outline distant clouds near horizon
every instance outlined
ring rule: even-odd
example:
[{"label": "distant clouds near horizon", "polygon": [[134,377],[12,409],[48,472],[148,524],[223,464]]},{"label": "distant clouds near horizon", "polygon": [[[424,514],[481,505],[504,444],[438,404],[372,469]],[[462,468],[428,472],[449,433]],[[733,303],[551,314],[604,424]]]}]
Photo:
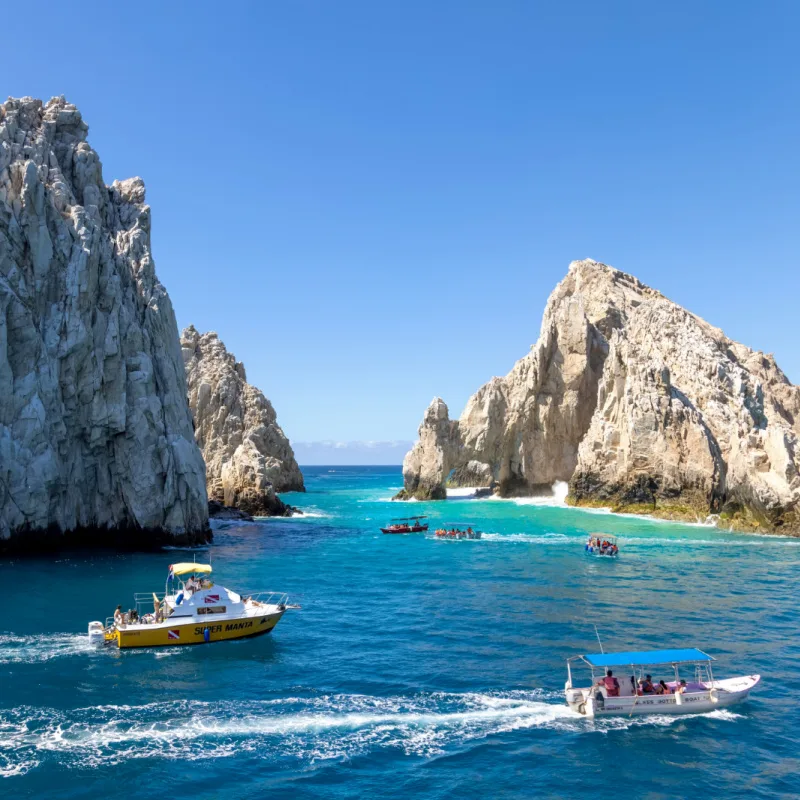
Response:
[{"label": "distant clouds near horizon", "polygon": [[410,450],[414,443],[409,440],[375,441],[345,441],[324,440],[320,441],[307,441],[291,442],[299,466],[330,465],[401,465],[406,453]]}]

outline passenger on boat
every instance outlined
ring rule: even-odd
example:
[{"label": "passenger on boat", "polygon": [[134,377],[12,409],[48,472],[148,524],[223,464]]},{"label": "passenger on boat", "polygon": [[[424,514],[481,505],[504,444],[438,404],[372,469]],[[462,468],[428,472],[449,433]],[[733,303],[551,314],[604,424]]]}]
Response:
[{"label": "passenger on boat", "polygon": [[613,672],[609,669],[606,674],[606,677],[598,681],[598,685],[605,686],[608,697],[618,697],[620,690],[619,681],[613,676]]},{"label": "passenger on boat", "polygon": [[641,683],[642,694],[651,694],[655,693],[655,688],[652,682],[652,677],[648,674],[645,679]]},{"label": "passenger on boat", "polygon": [[671,693],[671,691],[663,679],[655,686],[655,693],[660,695],[669,694]]},{"label": "passenger on boat", "polygon": [[121,605],[118,605],[114,613],[114,623],[120,626],[123,622],[123,615]]},{"label": "passenger on boat", "polygon": [[679,684],[676,688],[674,694],[683,694],[686,690],[687,683],[685,679],[681,679]]}]

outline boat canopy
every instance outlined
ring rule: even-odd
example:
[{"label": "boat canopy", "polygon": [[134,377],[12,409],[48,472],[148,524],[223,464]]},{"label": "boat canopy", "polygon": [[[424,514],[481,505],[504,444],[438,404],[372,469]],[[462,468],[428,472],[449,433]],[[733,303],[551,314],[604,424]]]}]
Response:
[{"label": "boat canopy", "polygon": [[424,514],[419,516],[415,516],[406,518],[395,518],[391,520],[392,523],[396,523],[414,521],[415,521],[427,518]]},{"label": "boat canopy", "polygon": [[708,662],[716,659],[695,648],[686,649],[677,649],[646,651],[630,651],[626,652],[593,654],[581,656],[582,659],[592,666],[599,667],[638,665],[671,664],[693,662]]},{"label": "boat canopy", "polygon": [[207,564],[198,564],[190,562],[182,562],[170,566],[170,572],[176,576],[188,574],[207,574],[212,572],[212,566]]}]

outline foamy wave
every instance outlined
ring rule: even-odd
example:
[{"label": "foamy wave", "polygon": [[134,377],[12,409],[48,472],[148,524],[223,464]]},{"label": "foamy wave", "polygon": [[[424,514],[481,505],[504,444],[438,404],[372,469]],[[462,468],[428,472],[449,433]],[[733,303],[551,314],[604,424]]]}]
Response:
[{"label": "foamy wave", "polygon": [[459,487],[457,488],[450,488],[446,489],[446,495],[448,499],[453,498],[470,498],[475,496],[477,492],[489,488],[487,487]]},{"label": "foamy wave", "polygon": [[278,521],[282,523],[302,521],[306,519],[330,518],[334,515],[324,512],[314,507],[307,508],[305,507],[301,509],[302,513],[286,517],[279,516],[277,517],[255,517],[254,519],[259,522],[274,521]]},{"label": "foamy wave", "polygon": [[31,635],[22,635],[6,632],[0,635],[0,664],[41,663],[57,658],[80,655],[85,655],[97,653],[99,648],[89,642],[87,634],[58,633]]},{"label": "foamy wave", "polygon": [[287,518],[280,518],[284,521],[290,520],[293,521],[302,521],[304,518],[309,519],[330,518],[334,515],[315,509],[303,509],[302,515],[298,515]]},{"label": "foamy wave", "polygon": [[556,481],[551,485],[551,495],[541,495],[525,497],[521,497],[503,498],[495,495],[488,499],[504,502],[509,502],[519,506],[536,506],[559,507],[566,507],[566,499],[568,492],[568,484],[563,481]]}]

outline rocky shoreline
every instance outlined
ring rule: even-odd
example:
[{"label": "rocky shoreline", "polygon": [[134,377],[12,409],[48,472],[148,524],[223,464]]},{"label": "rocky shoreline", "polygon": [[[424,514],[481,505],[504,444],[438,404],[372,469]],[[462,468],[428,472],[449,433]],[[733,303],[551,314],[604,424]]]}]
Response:
[{"label": "rocky shoreline", "polygon": [[659,518],[692,521],[717,514],[724,525],[745,532],[800,533],[800,389],[790,383],[770,355],[749,349],[629,275],[592,260],[572,262],[567,275],[548,299],[538,341],[505,378],[493,378],[470,399],[459,420],[451,420],[444,400],[436,397],[425,412],[417,443],[403,461],[404,489],[397,499],[445,499],[446,487],[489,482],[501,496],[535,493],[536,488],[561,480],[569,483],[568,503],[580,507],[607,507],[621,513],[645,513]]}]

